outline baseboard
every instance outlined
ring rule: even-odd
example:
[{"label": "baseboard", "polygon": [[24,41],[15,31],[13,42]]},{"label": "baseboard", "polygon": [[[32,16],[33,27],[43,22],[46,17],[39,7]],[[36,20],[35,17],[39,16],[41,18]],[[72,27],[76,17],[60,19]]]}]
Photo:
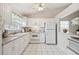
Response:
[{"label": "baseboard", "polygon": [[31,42],[28,44],[44,44],[44,42],[36,42],[38,43],[34,42],[36,43]]},{"label": "baseboard", "polygon": [[49,43],[45,43],[48,45],[56,45],[58,44]]}]

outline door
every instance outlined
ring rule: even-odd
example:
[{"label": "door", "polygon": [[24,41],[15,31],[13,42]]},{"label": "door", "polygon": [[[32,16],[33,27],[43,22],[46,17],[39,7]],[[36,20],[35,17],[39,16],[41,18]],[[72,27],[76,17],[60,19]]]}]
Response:
[{"label": "door", "polygon": [[56,31],[54,30],[46,30],[46,44],[56,44]]}]

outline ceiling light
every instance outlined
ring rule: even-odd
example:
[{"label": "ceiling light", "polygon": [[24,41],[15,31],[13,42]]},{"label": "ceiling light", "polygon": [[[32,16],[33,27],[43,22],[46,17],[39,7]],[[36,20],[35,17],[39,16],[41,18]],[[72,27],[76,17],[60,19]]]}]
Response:
[{"label": "ceiling light", "polygon": [[45,10],[43,9],[46,7],[44,3],[35,3],[33,7],[33,8],[38,10],[39,11]]}]

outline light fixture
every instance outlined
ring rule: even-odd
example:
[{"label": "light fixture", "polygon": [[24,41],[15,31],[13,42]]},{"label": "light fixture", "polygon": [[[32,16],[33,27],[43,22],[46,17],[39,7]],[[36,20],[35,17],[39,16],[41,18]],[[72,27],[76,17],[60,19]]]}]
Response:
[{"label": "light fixture", "polygon": [[35,3],[33,6],[33,8],[37,9],[39,11],[45,10],[43,9],[47,6],[43,3]]}]

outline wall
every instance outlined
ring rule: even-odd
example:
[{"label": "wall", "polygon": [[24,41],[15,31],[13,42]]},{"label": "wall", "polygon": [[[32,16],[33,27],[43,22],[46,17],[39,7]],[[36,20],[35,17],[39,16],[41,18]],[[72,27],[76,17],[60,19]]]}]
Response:
[{"label": "wall", "polygon": [[14,8],[8,4],[6,3],[4,3],[3,6],[3,11],[2,15],[5,21],[5,25],[8,24],[10,25],[12,20],[12,13],[14,13],[20,16],[21,16],[19,12],[20,11],[18,11]]},{"label": "wall", "polygon": [[2,36],[3,24],[4,20],[2,16],[3,14],[3,4],[0,4],[0,56],[2,53]]},{"label": "wall", "polygon": [[28,18],[28,23],[37,22],[35,23],[39,23],[50,22],[54,22],[52,21],[56,22],[56,19],[54,18]]},{"label": "wall", "polygon": [[58,18],[57,25],[57,46],[61,48],[62,50],[66,50],[69,43],[68,40],[68,38],[70,34],[68,33],[66,33],[60,32],[60,23]]}]

